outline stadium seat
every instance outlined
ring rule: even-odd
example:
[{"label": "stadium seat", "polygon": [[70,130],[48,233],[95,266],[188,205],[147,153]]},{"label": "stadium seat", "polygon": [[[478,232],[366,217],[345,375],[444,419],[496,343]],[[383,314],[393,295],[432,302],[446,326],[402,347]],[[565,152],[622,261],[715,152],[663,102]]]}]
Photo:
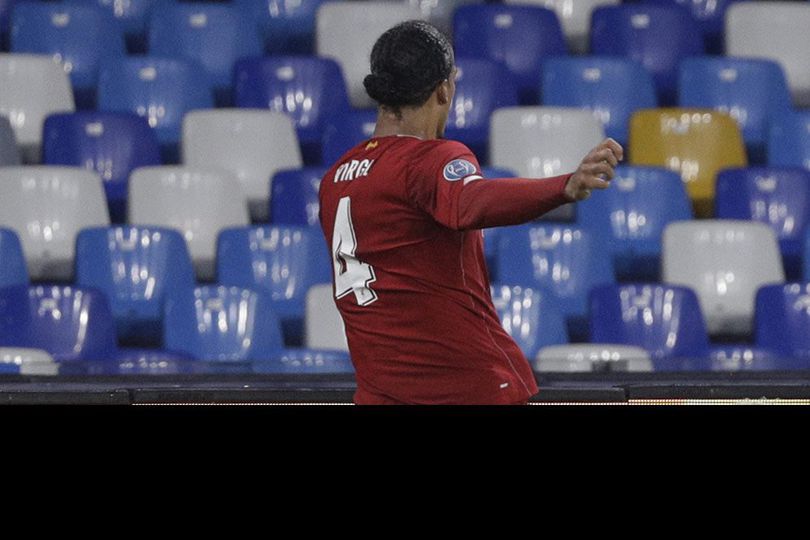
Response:
[{"label": "stadium seat", "polygon": [[652,75],[655,82],[659,104],[666,106],[674,105],[677,97],[677,71],[679,62],[686,57],[704,54],[702,35],[687,9],[677,5],[666,6],[641,3],[597,7],[592,14],[591,43],[591,54],[628,57],[641,63]]},{"label": "stadium seat", "polygon": [[755,314],[755,336],[757,346],[772,350],[779,356],[785,358],[794,358],[804,370],[810,368],[810,284],[806,282],[792,282],[787,284],[762,286],[757,292]]},{"label": "stadium seat", "polygon": [[287,114],[293,120],[301,147],[304,162],[313,165],[321,163],[321,142],[323,130],[330,116],[350,109],[343,76],[337,63],[331,59],[312,57],[275,56],[261,58],[257,57],[242,59],[235,64],[235,106],[243,108],[266,109]]},{"label": "stadium seat", "polygon": [[316,56],[335,59],[341,67],[352,106],[360,108],[375,106],[374,102],[367,94],[363,85],[363,79],[369,72],[369,58],[374,43],[383,32],[398,23],[420,18],[420,10],[403,2],[397,3],[374,1],[364,2],[326,2],[318,8],[316,16]]},{"label": "stadium seat", "polygon": [[281,321],[287,342],[291,345],[300,345],[303,341],[303,330],[305,311],[305,297],[310,286],[331,281],[331,270],[330,257],[322,233],[317,229],[287,226],[267,226],[224,229],[219,235],[217,255],[217,274],[219,283],[261,290],[268,294],[272,302],[272,308]]},{"label": "stadium seat", "polygon": [[76,235],[82,228],[109,225],[109,218],[101,180],[96,173],[80,168],[53,166],[32,166],[28,167],[0,167],[0,226],[13,229],[19,237],[26,259],[30,279],[38,281],[68,281],[73,279]]},{"label": "stadium seat", "polygon": [[193,59],[203,67],[215,92],[215,100],[219,106],[228,106],[232,104],[233,67],[239,57],[260,56],[264,49],[258,30],[249,17],[230,3],[169,2],[156,4],[151,11],[148,27],[148,50],[150,55]]},{"label": "stadium seat", "polygon": [[[495,110],[491,116],[489,165],[514,170],[520,177],[545,178],[574,172],[584,157],[605,138],[604,130],[600,121],[596,119],[590,111],[574,108],[550,107],[512,107]],[[546,214],[543,219],[563,221],[573,220],[575,213],[575,205],[565,205]]]},{"label": "stadium seat", "polygon": [[775,232],[767,225],[749,221],[727,220],[696,220],[691,222],[670,223],[664,230],[662,257],[662,278],[665,283],[690,287],[696,292],[706,321],[709,334],[714,337],[744,337],[751,334],[754,315],[754,295],[761,285],[784,282],[784,273]]},{"label": "stadium seat", "polygon": [[588,53],[591,24],[591,17],[593,9],[601,5],[612,5],[620,3],[620,0],[503,0],[507,4],[525,4],[541,6],[554,10],[561,23],[568,47],[571,52],[578,55],[583,55]]},{"label": "stadium seat", "polygon": [[695,217],[706,218],[712,216],[717,172],[724,168],[743,167],[748,164],[746,151],[738,125],[727,113],[707,109],[670,108],[642,110],[632,114],[628,147],[630,164],[664,167],[679,173],[692,202]]},{"label": "stadium seat", "polygon": [[591,341],[595,343],[610,343],[637,346],[649,351],[655,371],[710,370],[709,351],[709,339],[698,299],[694,291],[686,287],[639,283],[595,287],[590,294],[590,327]]},{"label": "stadium seat", "polygon": [[703,37],[705,49],[712,54],[723,54],[724,48],[724,28],[726,11],[733,3],[743,0],[644,0],[648,3],[653,3],[665,5],[679,5],[688,9],[693,19],[697,24]]},{"label": "stadium seat", "polygon": [[0,288],[8,286],[19,285],[27,285],[29,282],[29,278],[23,251],[17,234],[14,230],[7,228],[0,228]]},{"label": "stadium seat", "polygon": [[717,175],[716,217],[723,219],[753,220],[767,224],[774,230],[778,239],[786,275],[789,279],[801,279],[803,246],[810,208],[810,171],[799,168],[777,168],[758,167],[754,168],[727,169],[722,171]]},{"label": "stadium seat", "polygon": [[128,223],[134,225],[173,228],[179,230],[183,235],[193,262],[197,279],[201,281],[211,281],[215,278],[216,242],[220,230],[229,227],[245,226],[249,224],[249,216],[245,197],[237,179],[225,171],[213,169],[209,170],[177,166],[139,168],[132,172],[129,183],[128,212]]},{"label": "stadium seat", "polygon": [[226,110],[196,111],[188,113],[183,120],[182,156],[184,165],[200,168],[219,168],[229,171],[237,177],[248,200],[251,216],[256,221],[267,222],[270,191],[269,182],[277,170],[302,167],[302,160],[297,137],[293,123],[285,114],[272,111],[252,109],[228,109]]},{"label": "stadium seat", "polygon": [[490,120],[493,111],[498,108],[518,106],[517,90],[513,82],[511,74],[500,64],[493,61],[469,58],[456,58],[457,75],[456,80],[456,90],[446,123],[445,138],[460,141],[469,147],[482,163],[488,158],[489,152],[488,148]]},{"label": "stadium seat", "polygon": [[146,375],[208,374],[212,372],[209,363],[198,360],[186,353],[156,349],[127,347],[119,349],[115,356],[105,361],[77,361],[59,365],[59,375],[97,376]]},{"label": "stadium seat", "polygon": [[199,286],[183,298],[169,298],[166,304],[164,332],[164,346],[168,349],[187,353],[199,360],[230,362],[235,361],[259,361],[273,358],[283,343],[280,325],[265,294],[259,291],[235,287],[213,286]]},{"label": "stadium seat", "polygon": [[311,286],[306,294],[305,305],[304,347],[312,349],[323,349],[343,351],[348,352],[348,345],[343,321],[334,299],[332,283],[325,283]]},{"label": "stadium seat", "polygon": [[[420,18],[428,21],[439,28],[446,35],[451,37],[452,31],[453,15],[458,8],[467,4],[478,4],[485,3],[486,0],[403,0],[413,6],[418,8],[421,14]],[[387,0],[390,1],[404,1],[402,0]]]},{"label": "stadium seat", "polygon": [[619,165],[616,169],[616,174],[609,189],[584,201],[580,201],[577,206],[577,223],[595,235],[601,237],[612,253],[617,278],[622,281],[658,281],[660,277],[661,234],[669,222],[692,219],[692,212],[690,202],[679,175],[669,170],[658,168]]},{"label": "stadium seat", "polygon": [[603,124],[606,135],[615,139],[624,146],[627,142],[630,117],[637,109],[654,108],[658,105],[652,76],[641,64],[628,58],[589,56],[587,57],[568,57],[552,58],[543,63],[542,84],[543,106],[574,107],[582,107],[590,109],[598,120]]},{"label": "stadium seat", "polygon": [[0,116],[7,117],[14,131],[15,138],[24,163],[39,163],[41,159],[42,128],[45,118],[50,114],[57,112],[73,112],[75,108],[72,89],[68,76],[61,67],[50,58],[42,55],[16,54],[0,53]]},{"label": "stadium seat", "polygon": [[601,242],[599,237],[580,227],[551,223],[547,224],[530,224],[505,228],[500,231],[496,262],[499,282],[544,287],[557,296],[560,301],[559,306],[567,321],[570,341],[582,341],[587,333],[587,299],[589,290],[598,285],[615,283],[613,266],[608,246]]},{"label": "stadium seat", "polygon": [[270,222],[274,225],[288,225],[306,227],[314,227],[318,233],[320,225],[319,216],[319,188],[321,180],[326,171],[326,167],[303,167],[305,168],[279,171],[273,177],[271,184],[270,209]]},{"label": "stadium seat", "polygon": [[317,10],[326,0],[300,0],[292,2],[284,0],[235,0],[233,4],[251,20],[256,22],[264,45],[264,52],[271,55],[280,54],[302,54],[309,55],[314,53],[315,45],[315,21]]},{"label": "stadium seat", "polygon": [[20,165],[21,161],[19,149],[17,145],[13,129],[8,119],[4,116],[0,116],[0,167],[7,166]]},{"label": "stadium seat", "polygon": [[104,66],[100,75],[98,95],[98,110],[103,111],[122,111],[133,112],[145,118],[154,130],[160,144],[164,163],[176,163],[179,158],[178,146],[181,136],[181,128],[184,115],[191,110],[214,108],[212,89],[201,66],[189,60],[133,56]]},{"label": "stadium seat", "polygon": [[456,55],[461,58],[479,58],[500,62],[513,74],[518,91],[519,103],[523,105],[535,105],[540,103],[538,82],[540,78],[544,59],[567,54],[567,48],[559,20],[555,12],[544,7],[487,4],[462,6],[455,11],[453,22],[453,43]]},{"label": "stadium seat", "polygon": [[784,71],[795,105],[799,107],[810,107],[810,68],[806,60],[806,51],[810,49],[810,6],[807,2],[779,1],[748,1],[735,3],[727,9],[725,23],[725,54],[730,56],[767,58],[778,62]]},{"label": "stadium seat", "polygon": [[542,347],[568,343],[565,318],[561,309],[560,302],[553,293],[539,286],[506,284],[502,282],[492,284],[491,291],[493,304],[503,327],[515,341],[529,361],[535,358]]},{"label": "stadium seat", "polygon": [[710,354],[712,365],[712,371],[728,372],[733,371],[777,371],[806,369],[810,368],[810,363],[805,359],[795,357],[791,355],[784,355],[770,349],[742,344],[744,345],[716,345],[711,347]]},{"label": "stadium seat", "polygon": [[110,12],[118,23],[120,30],[125,35],[128,53],[141,54],[146,52],[146,30],[148,18],[152,7],[160,0],[61,0],[67,4],[98,5]]},{"label": "stadium seat", "polygon": [[641,347],[623,345],[587,343],[589,344],[580,344],[555,345],[543,347],[538,353],[536,359],[532,364],[534,372],[648,372],[653,371],[653,365],[649,353]]},{"label": "stadium seat", "polygon": [[48,352],[42,349],[13,347],[0,347],[0,374],[6,374],[10,373],[24,375],[55,375],[59,374],[59,366]]},{"label": "stadium seat", "polygon": [[747,148],[749,160],[754,163],[764,163],[766,158],[766,146],[770,120],[791,108],[791,99],[784,76],[779,65],[773,61],[747,58],[709,57],[695,57],[682,60],[679,68],[678,103],[680,107],[711,108],[727,113],[737,121]]},{"label": "stadium seat", "polygon": [[43,162],[48,165],[66,165],[86,168],[99,174],[103,181],[112,223],[123,223],[126,219],[126,199],[129,173],[137,167],[161,165],[160,149],[156,136],[145,119],[133,113],[81,111],[83,112],[50,115],[45,121],[43,129]]},{"label": "stadium seat", "polygon": [[166,298],[179,294],[194,287],[195,281],[193,267],[183,236],[175,230],[147,227],[87,228],[79,233],[76,244],[76,285],[96,288],[106,293],[115,321],[119,343],[126,345],[159,346],[162,335],[163,311]]},{"label": "stadium seat", "polygon": [[346,152],[361,142],[372,137],[376,126],[377,109],[355,109],[350,111],[332,116],[325,125],[322,140],[322,162],[324,166],[329,167],[333,164]]},{"label": "stadium seat", "polygon": [[772,121],[768,137],[767,149],[769,166],[788,166],[803,167],[810,170],[810,110],[786,111]]},{"label": "stadium seat", "polygon": [[0,289],[0,346],[27,347],[45,350],[58,362],[81,360],[106,360],[114,358],[117,351],[113,319],[105,295],[101,292],[93,289],[67,286],[17,286]]},{"label": "stadium seat", "polygon": [[296,348],[287,348],[279,351],[270,361],[254,362],[252,367],[254,373],[281,374],[354,374],[354,368],[349,355],[346,351],[342,351]]}]

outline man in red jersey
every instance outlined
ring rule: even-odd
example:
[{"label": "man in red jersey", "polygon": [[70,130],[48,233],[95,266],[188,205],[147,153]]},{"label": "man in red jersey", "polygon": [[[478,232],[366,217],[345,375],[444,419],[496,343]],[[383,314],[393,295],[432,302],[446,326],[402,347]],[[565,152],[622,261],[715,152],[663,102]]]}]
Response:
[{"label": "man in red jersey", "polygon": [[610,138],[589,153],[574,173],[542,180],[526,178],[483,180],[477,159],[463,143],[441,139],[455,91],[453,51],[446,37],[434,27],[422,21],[409,21],[389,29],[376,41],[371,54],[371,73],[363,82],[368,94],[380,105],[374,137],[352,148],[326,172],[320,186],[320,221],[332,256],[335,300],[342,317],[358,385],[354,400],[358,404],[525,404],[538,390],[529,362],[501,325],[493,304],[483,250],[482,228],[525,223],[563,204],[587,198],[592,189],[606,189],[624,149]]}]

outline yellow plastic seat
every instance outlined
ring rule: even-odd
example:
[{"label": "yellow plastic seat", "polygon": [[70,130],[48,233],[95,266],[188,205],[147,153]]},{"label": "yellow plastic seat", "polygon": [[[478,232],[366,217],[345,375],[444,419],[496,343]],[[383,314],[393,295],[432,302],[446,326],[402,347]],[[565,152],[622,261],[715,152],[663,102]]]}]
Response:
[{"label": "yellow plastic seat", "polygon": [[680,174],[693,205],[696,217],[707,218],[712,217],[715,192],[715,176],[721,169],[747,166],[747,155],[739,128],[735,120],[725,113],[710,109],[684,108],[662,108],[638,110],[631,118],[628,151],[631,164],[664,167]]}]

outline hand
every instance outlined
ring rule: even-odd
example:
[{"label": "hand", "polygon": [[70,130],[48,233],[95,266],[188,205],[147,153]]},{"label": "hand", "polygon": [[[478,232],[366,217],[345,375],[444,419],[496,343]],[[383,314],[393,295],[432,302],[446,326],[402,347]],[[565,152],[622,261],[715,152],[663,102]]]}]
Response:
[{"label": "hand", "polygon": [[607,138],[587,154],[577,169],[567,182],[565,188],[565,194],[573,201],[579,201],[589,198],[592,189],[606,189],[615,174],[615,168],[623,158],[623,148],[613,138]]}]

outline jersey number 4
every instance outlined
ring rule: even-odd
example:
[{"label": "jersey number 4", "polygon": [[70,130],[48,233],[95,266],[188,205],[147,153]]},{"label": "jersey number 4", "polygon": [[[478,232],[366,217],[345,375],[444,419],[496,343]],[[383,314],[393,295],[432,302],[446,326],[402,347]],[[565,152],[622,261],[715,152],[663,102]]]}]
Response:
[{"label": "jersey number 4", "polygon": [[336,298],[340,299],[350,293],[354,293],[358,305],[366,306],[377,300],[377,294],[368,286],[377,279],[373,267],[359,260],[356,256],[357,243],[351,216],[351,202],[350,197],[344,197],[340,199],[336,214],[333,232],[332,245],[332,251],[335,281]]}]

